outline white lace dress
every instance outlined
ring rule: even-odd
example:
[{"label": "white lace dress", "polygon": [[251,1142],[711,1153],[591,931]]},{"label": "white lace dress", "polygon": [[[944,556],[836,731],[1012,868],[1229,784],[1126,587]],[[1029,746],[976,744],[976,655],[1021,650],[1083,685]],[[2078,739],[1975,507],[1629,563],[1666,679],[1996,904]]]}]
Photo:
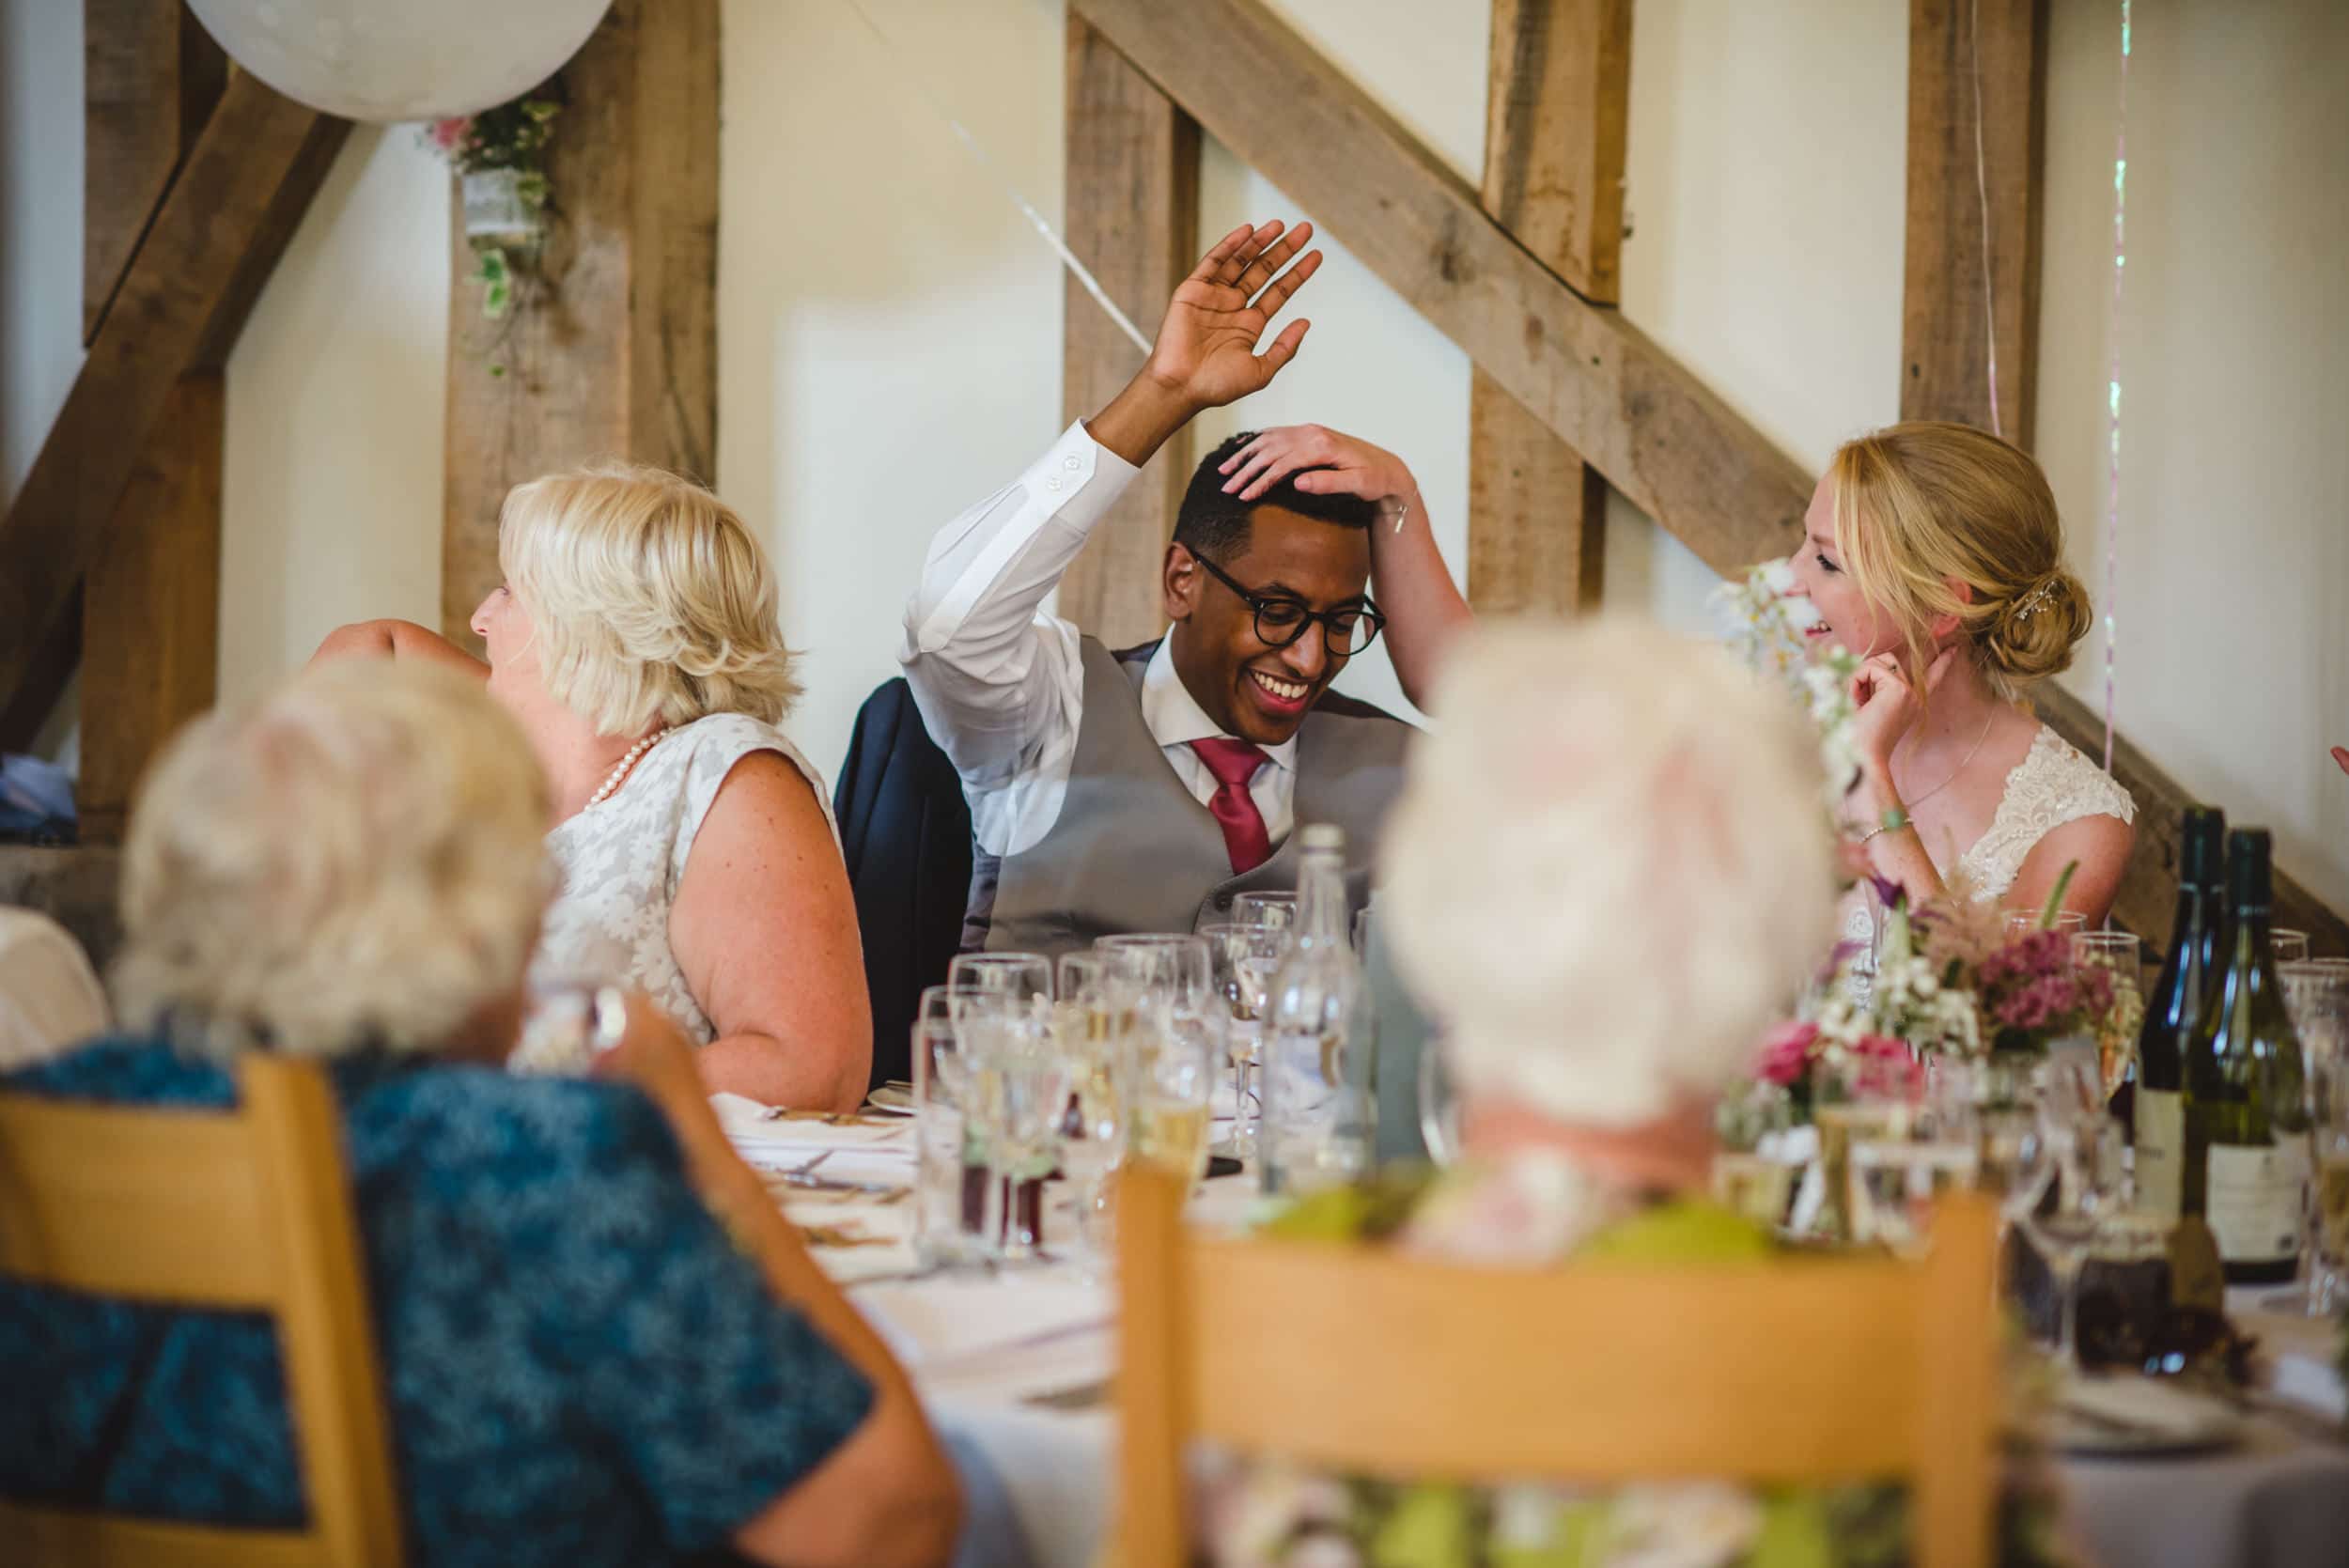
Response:
[{"label": "white lace dress", "polygon": [[[2030,851],[2047,832],[2082,817],[2104,815],[2133,823],[2135,803],[2126,789],[2043,722],[2023,760],[2009,772],[1992,823],[1957,862],[1978,903],[1999,903],[2008,894]],[[1846,942],[1873,949],[1876,910],[1873,897],[1863,884],[1846,902],[1843,934]],[[1937,869],[1947,878],[1953,869],[1937,863]]]},{"label": "white lace dress", "polygon": [[[832,823],[830,798],[822,777],[778,730],[742,714],[715,714],[673,730],[645,753],[616,792],[555,827],[546,841],[562,875],[562,887],[548,912],[533,971],[533,980],[550,985],[593,981],[641,989],[658,1002],[696,1046],[709,1044],[715,1031],[677,967],[669,940],[669,914],[698,831],[723,783],[741,757],[762,750],[781,753],[808,779]],[[585,1064],[574,1035],[530,1032],[512,1063],[525,1071],[581,1071]]]}]

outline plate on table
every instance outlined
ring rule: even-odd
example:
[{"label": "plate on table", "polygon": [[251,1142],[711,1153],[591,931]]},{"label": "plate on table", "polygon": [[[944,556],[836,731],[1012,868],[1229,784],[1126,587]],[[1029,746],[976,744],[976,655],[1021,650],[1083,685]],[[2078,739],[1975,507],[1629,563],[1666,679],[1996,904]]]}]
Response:
[{"label": "plate on table", "polygon": [[2081,1456],[2144,1457],[2201,1453],[2231,1446],[2243,1437],[2245,1416],[2223,1401],[2165,1382],[2141,1376],[2117,1375],[2070,1380],[2061,1389],[2050,1420],[2050,1441],[2060,1452]]},{"label": "plate on table", "polygon": [[914,1110],[911,1084],[891,1081],[874,1090],[868,1094],[866,1105],[869,1109],[910,1114]]}]

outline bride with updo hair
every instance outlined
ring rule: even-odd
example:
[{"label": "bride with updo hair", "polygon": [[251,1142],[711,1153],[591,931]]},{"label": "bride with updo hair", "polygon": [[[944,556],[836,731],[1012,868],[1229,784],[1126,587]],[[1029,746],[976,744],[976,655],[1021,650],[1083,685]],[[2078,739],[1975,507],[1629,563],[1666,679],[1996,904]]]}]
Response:
[{"label": "bride with updo hair", "polygon": [[1843,802],[1843,827],[1876,877],[1906,889],[1912,905],[1946,897],[1954,879],[1972,899],[2036,912],[2070,866],[2077,864],[2061,903],[2097,925],[2108,911],[2133,846],[2134,802],[2124,788],[2038,719],[2026,701],[2032,685],[2063,671],[2094,619],[2087,590],[2065,565],[2062,531],[2051,489],[2032,458],[1993,435],[1952,422],[1906,422],[1859,438],[1837,451],[1805,514],[1806,538],[1792,566],[1817,616],[1807,633],[1815,649],[1840,644],[1863,660],[1851,685],[1860,777]]}]

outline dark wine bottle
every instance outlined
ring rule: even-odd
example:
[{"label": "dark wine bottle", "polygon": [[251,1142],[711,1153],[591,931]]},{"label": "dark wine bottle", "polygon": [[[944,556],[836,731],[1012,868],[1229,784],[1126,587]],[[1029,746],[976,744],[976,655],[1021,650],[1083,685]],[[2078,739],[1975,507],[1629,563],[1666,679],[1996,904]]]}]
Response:
[{"label": "dark wine bottle", "polygon": [[2307,1122],[2303,1054],[2284,1006],[2270,951],[2271,846],[2267,831],[2245,828],[2229,838],[2227,886],[2229,915],[2218,947],[2219,966],[2206,981],[2202,1010],[2186,1054],[2184,1080],[2185,1163],[2181,1207],[2204,1219],[2216,1239],[2229,1283],[2283,1283],[2295,1273],[2302,1221]]},{"label": "dark wine bottle", "polygon": [[2153,995],[2149,998],[2138,1045],[2133,1091],[2125,1112],[2133,1144],[2136,1207],[2174,1225],[2180,1217],[2184,1155],[2184,1063],[2186,1045],[2198,1024],[2210,955],[2223,921],[2225,824],[2222,811],[2196,805],[2186,810],[2181,831],[2179,885],[2170,949]]}]

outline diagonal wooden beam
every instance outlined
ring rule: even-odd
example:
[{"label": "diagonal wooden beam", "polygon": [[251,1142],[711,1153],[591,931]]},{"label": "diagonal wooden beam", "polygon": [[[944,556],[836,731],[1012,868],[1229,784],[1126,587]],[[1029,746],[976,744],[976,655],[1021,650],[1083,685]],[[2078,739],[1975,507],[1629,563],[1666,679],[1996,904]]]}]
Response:
[{"label": "diagonal wooden beam", "polygon": [[135,255],[68,398],[0,530],[0,693],[14,693],[75,583],[108,547],[117,505],[180,376],[228,344],[338,150],[350,126],[281,97],[246,73],[237,72]]},{"label": "diagonal wooden beam", "polygon": [[[1722,575],[1790,551],[1797,539],[1813,478],[1616,311],[1592,304],[1528,253],[1482,210],[1478,194],[1257,0],[1196,0],[1178,8],[1143,0],[1071,0],[1070,10],[1098,30],[1175,104],[1291,197],[1625,494]],[[2114,772],[2139,803],[2139,842],[2116,905],[2116,918],[2145,936],[2166,934],[2174,888],[2174,822],[2189,796],[2133,747],[2117,747]],[[2349,925],[2290,877],[2278,875],[2278,923],[2300,925],[2336,950],[2349,941]],[[2076,744],[2101,739],[2101,721],[2069,692],[2050,685],[2038,698],[2045,718]]]},{"label": "diagonal wooden beam", "polygon": [[1257,0],[1198,0],[1178,8],[1140,0],[1072,0],[1071,8],[1213,135],[1291,196],[1616,488],[1719,568],[1790,551],[1812,485],[1809,475],[1615,310],[1593,305],[1514,240],[1453,172]]},{"label": "diagonal wooden beam", "polygon": [[86,146],[84,272],[84,339],[92,339],[173,179],[226,87],[227,59],[181,0],[84,0]]}]

